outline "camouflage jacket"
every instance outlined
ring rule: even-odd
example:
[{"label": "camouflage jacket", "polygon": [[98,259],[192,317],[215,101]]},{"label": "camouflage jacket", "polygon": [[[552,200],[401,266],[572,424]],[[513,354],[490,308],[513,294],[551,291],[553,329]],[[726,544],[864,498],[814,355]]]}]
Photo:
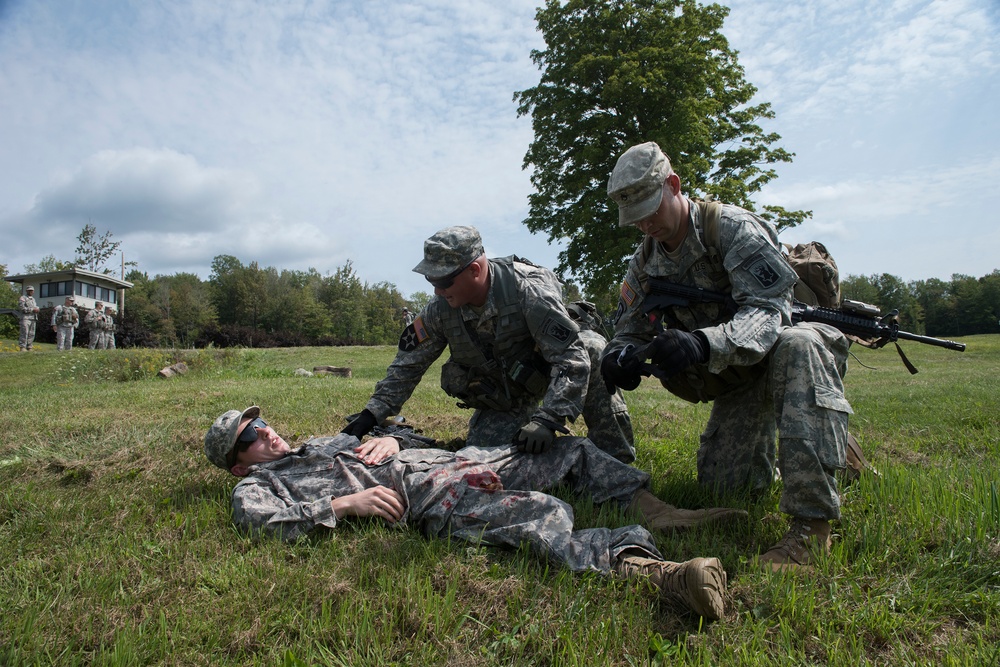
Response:
[{"label": "camouflage jacket", "polygon": [[643,312],[647,276],[651,276],[682,284],[730,294],[739,310],[732,315],[723,304],[710,303],[671,308],[666,325],[704,333],[710,344],[709,372],[718,373],[730,366],[751,366],[765,357],[783,329],[791,325],[791,295],[797,276],[782,256],[776,233],[769,224],[757,216],[736,206],[723,205],[719,225],[719,249],[705,246],[701,208],[690,200],[689,232],[675,253],[667,253],[660,243],[652,243],[652,250],[644,260],[642,243],[631,260],[621,290],[615,321],[615,336],[603,354],[615,354],[628,344],[643,345],[655,337],[657,328]]},{"label": "camouflage jacket", "polygon": [[79,317],[78,312],[75,307],[70,306],[60,305],[54,309],[52,317],[52,325],[65,326],[71,326],[76,329],[79,324]]},{"label": "camouflage jacket", "polygon": [[104,318],[103,312],[100,312],[95,309],[90,309],[84,317],[84,322],[89,325],[91,330],[99,330],[102,328],[103,316]]},{"label": "camouflage jacket", "polygon": [[31,320],[37,320],[37,313],[34,312],[37,307],[35,299],[30,296],[24,295],[19,297],[18,306],[22,319]]},{"label": "camouflage jacket", "polygon": [[365,407],[380,419],[398,413],[429,367],[450,347],[451,359],[461,367],[468,368],[510,392],[514,391],[512,380],[519,367],[535,365],[526,373],[542,379],[531,389],[521,389],[526,399],[541,403],[536,414],[561,423],[566,418],[573,420],[581,413],[591,371],[589,356],[578,336],[579,328],[563,305],[560,285],[551,271],[514,258],[489,259],[491,284],[486,303],[479,309],[467,305],[457,309],[452,309],[442,297],[434,298],[403,333],[396,357]]}]

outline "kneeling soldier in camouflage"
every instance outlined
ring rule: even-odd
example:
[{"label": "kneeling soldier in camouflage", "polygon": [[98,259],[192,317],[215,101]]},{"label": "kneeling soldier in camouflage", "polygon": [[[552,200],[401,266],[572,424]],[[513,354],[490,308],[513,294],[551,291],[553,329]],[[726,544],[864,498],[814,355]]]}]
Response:
[{"label": "kneeling soldier in camouflage", "polygon": [[589,439],[599,448],[627,464],[635,459],[632,426],[621,392],[606,392],[599,371],[600,355],[608,341],[595,330],[580,326],[564,305],[559,281],[551,271],[515,256],[488,260],[478,230],[467,225],[442,229],[424,242],[424,258],[413,270],[428,279],[436,296],[403,332],[397,355],[362,412],[343,432],[359,437],[368,433],[381,419],[398,414],[430,366],[448,349],[450,358],[440,372],[443,391],[457,399],[460,407],[473,409],[466,444],[474,446],[516,443],[523,452],[538,453],[553,445],[558,433],[567,433],[565,424],[583,414]]}]

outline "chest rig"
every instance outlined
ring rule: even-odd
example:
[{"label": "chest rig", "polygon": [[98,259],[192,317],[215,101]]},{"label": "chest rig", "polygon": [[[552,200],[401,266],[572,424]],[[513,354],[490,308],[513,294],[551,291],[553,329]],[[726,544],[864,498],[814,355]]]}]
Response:
[{"label": "chest rig", "polygon": [[[683,273],[692,285],[716,292],[732,293],[732,282],[725,268],[720,238],[721,203],[693,200],[699,213],[695,226],[696,233],[706,252]],[[679,397],[692,403],[707,402],[735,388],[753,382],[766,371],[767,357],[753,366],[729,366],[717,373],[710,372],[705,364],[696,364],[669,378],[659,381],[667,390]],[[671,307],[659,314],[665,326],[690,332],[696,329],[719,325],[730,320],[734,314],[725,303],[698,303],[685,307]],[[658,241],[646,235],[642,248],[639,278],[643,292],[649,292],[646,264]]]},{"label": "chest rig", "polygon": [[535,266],[515,256],[491,260],[491,288],[496,314],[493,319],[493,332],[478,330],[463,317],[460,309],[447,309],[443,314],[443,325],[451,356],[442,369],[441,384],[446,393],[460,400],[459,407],[496,410],[506,412],[541,398],[549,384],[549,366],[538,352],[521,305],[514,262]]}]

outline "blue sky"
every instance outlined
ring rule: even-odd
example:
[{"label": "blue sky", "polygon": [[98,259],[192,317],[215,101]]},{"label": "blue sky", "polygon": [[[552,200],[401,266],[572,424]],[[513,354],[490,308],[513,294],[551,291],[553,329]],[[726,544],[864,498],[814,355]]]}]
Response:
[{"label": "blue sky", "polygon": [[[428,287],[411,269],[420,259],[423,239],[447,224],[473,224],[481,229],[489,255],[516,253],[552,267],[561,248],[523,228],[531,184],[520,164],[532,137],[529,118],[517,118],[511,94],[538,82],[529,50],[543,46],[534,22],[535,2],[476,0],[226,2],[0,1],[0,259],[13,273],[49,254],[70,260],[81,228],[89,221],[124,244],[125,256],[151,275],[190,272],[208,278],[212,258],[221,253],[279,268],[333,271],[350,260],[363,281],[395,283],[406,295]],[[781,235],[786,243],[816,239],[828,244],[844,274],[890,273],[909,280],[964,274],[982,276],[1000,267],[1000,238],[995,213],[1000,207],[1000,76],[1000,8],[995,0],[802,1],[734,0],[724,30],[762,101],[770,101],[778,117],[766,127],[783,135],[780,144],[797,155],[756,200],[814,212],[814,219]]]}]

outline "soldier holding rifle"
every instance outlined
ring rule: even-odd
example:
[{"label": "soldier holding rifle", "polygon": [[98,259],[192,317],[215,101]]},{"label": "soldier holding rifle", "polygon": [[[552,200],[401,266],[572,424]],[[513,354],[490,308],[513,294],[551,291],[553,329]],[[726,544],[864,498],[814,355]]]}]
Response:
[{"label": "soldier holding rifle", "polygon": [[[850,406],[844,395],[842,378],[847,369],[848,341],[835,327],[811,322],[791,326],[792,290],[798,277],[783,258],[774,229],[758,216],[735,206],[694,202],[682,194],[680,180],[659,145],[650,142],[630,148],[620,157],[609,180],[608,191],[619,207],[619,226],[635,225],[646,235],[629,264],[615,317],[616,333],[602,357],[602,373],[609,388],[636,389],[647,357],[666,388],[689,402],[712,401],[712,413],[700,440],[697,464],[699,482],[716,488],[764,490],[780,476],[784,485],[779,508],[791,518],[786,536],[759,557],[763,568],[777,570],[811,565],[819,552],[830,550],[831,522],[841,517],[836,472],[845,468]],[[704,302],[665,310],[652,320],[644,311],[649,276],[730,295],[736,311],[722,303]],[[707,217],[717,216],[717,239],[705,239]],[[780,435],[776,452],[775,431]]]}]

